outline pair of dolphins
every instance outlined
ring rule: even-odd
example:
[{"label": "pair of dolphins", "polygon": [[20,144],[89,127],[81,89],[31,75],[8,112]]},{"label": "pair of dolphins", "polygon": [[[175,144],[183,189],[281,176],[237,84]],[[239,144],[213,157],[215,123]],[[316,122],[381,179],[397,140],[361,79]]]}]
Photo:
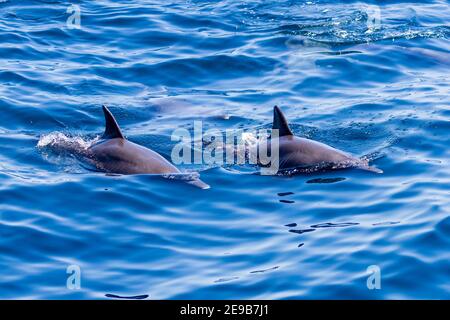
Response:
[{"label": "pair of dolphins", "polygon": [[[85,155],[97,169],[108,173],[125,174],[175,174],[182,173],[176,167],[155,151],[129,141],[123,135],[116,120],[107,107],[103,106],[106,126],[101,141],[91,146],[86,150]],[[281,109],[275,105],[272,129],[278,129],[279,135],[278,141],[279,151],[279,170],[281,170],[325,164],[332,169],[354,167],[378,173],[383,172],[375,167],[370,167],[367,160],[357,158],[347,153],[322,143],[308,139],[294,136]],[[202,189],[208,189],[209,185],[198,179],[187,182]]]}]

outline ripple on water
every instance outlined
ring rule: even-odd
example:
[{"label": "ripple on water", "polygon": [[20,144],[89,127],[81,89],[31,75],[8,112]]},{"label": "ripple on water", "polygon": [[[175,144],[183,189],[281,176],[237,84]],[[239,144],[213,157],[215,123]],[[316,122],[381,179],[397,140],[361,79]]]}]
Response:
[{"label": "ripple on water", "polygon": [[[66,2],[0,1],[0,105],[2,112],[0,123],[0,298],[93,299],[292,299],[296,298],[411,299],[440,299],[448,297],[450,220],[447,213],[450,181],[448,139],[449,5],[439,0],[410,4],[398,1],[369,6],[363,3],[298,1],[195,1],[154,3],[136,0],[126,2],[94,1],[81,3],[81,29],[67,29]],[[186,173],[168,180],[153,175],[121,176],[91,172],[70,151],[88,148],[104,130],[101,104],[110,104],[127,138],[170,157],[172,147],[171,134],[175,128],[193,129],[193,120],[202,120],[205,128],[250,130],[271,127],[272,106],[281,105],[297,135],[326,143],[375,163],[385,174],[346,170],[279,176],[256,175],[254,166],[180,166]],[[381,269],[382,290],[367,290],[367,267],[375,265]],[[67,290],[67,266],[81,267],[81,290]],[[180,181],[199,175],[212,187],[202,191]],[[380,25],[373,25],[373,8],[382,11]]]}]

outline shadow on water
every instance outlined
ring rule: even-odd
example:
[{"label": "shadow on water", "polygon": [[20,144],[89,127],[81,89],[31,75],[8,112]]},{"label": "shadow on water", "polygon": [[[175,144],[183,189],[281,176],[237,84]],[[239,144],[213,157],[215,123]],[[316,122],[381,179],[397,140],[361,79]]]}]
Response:
[{"label": "shadow on water", "polygon": [[[294,233],[300,235],[306,234],[310,233],[319,229],[338,228],[355,227],[361,224],[357,222],[344,222],[338,223],[326,222],[322,223],[310,225],[310,228],[302,229],[291,229],[287,230],[291,233]],[[400,221],[385,221],[387,222],[372,223],[371,226],[386,226],[395,225],[400,223]],[[283,226],[290,228],[294,228],[298,226],[297,223],[290,223]],[[306,243],[300,243],[297,247],[301,247]]]},{"label": "shadow on water", "polygon": [[305,182],[308,183],[319,183],[317,184],[326,183],[334,183],[342,181],[343,181],[347,178],[340,177],[336,177],[338,178],[319,178],[311,179]]},{"label": "shadow on water", "polygon": [[145,295],[127,296],[121,296],[113,294],[105,294],[105,297],[109,298],[118,299],[122,299],[137,300],[141,300],[146,299],[150,296],[149,295]]}]

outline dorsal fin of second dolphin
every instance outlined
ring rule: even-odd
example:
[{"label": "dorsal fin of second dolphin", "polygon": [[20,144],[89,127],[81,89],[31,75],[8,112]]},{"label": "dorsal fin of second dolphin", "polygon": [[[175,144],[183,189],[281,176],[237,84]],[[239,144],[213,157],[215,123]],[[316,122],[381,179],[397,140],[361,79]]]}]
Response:
[{"label": "dorsal fin of second dolphin", "polygon": [[104,113],[105,119],[105,129],[104,133],[102,137],[104,139],[109,139],[120,138],[125,139],[114,117],[107,107],[104,104],[102,107]]},{"label": "dorsal fin of second dolphin", "polygon": [[272,129],[278,129],[279,131],[279,137],[291,135],[293,135],[293,134],[284,115],[281,110],[278,106],[274,106],[274,111],[273,124]]}]

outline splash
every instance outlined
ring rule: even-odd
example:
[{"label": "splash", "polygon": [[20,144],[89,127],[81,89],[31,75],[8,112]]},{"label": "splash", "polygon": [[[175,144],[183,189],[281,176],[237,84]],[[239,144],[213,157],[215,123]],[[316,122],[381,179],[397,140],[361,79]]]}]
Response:
[{"label": "splash", "polygon": [[369,153],[365,155],[360,158],[361,161],[370,162],[380,159],[386,156],[387,155],[383,152],[379,150],[376,150],[376,151]]},{"label": "splash", "polygon": [[41,136],[37,144],[37,147],[45,160],[61,168],[65,173],[83,173],[87,171],[96,170],[83,160],[86,158],[88,148],[99,140],[99,136],[91,138],[70,135],[60,132],[53,132]]},{"label": "splash", "polygon": [[36,146],[41,149],[50,149],[54,151],[61,152],[78,153],[82,153],[87,150],[90,146],[94,144],[99,140],[99,136],[97,136],[93,139],[89,139],[79,136],[75,136],[67,135],[63,133],[59,132],[52,132],[52,133],[41,136]]},{"label": "splash", "polygon": [[382,170],[373,167],[369,167],[368,160],[364,159],[353,159],[351,160],[344,161],[336,163],[323,162],[313,165],[302,166],[281,170],[276,174],[279,176],[293,176],[301,174],[308,174],[321,172],[325,172],[331,170],[340,170],[353,168],[357,168],[375,172],[382,173]]},{"label": "splash", "polygon": [[195,181],[200,178],[200,174],[197,172],[181,172],[183,173],[178,173],[162,174],[161,176],[164,178],[171,180],[185,181],[186,182]]}]

